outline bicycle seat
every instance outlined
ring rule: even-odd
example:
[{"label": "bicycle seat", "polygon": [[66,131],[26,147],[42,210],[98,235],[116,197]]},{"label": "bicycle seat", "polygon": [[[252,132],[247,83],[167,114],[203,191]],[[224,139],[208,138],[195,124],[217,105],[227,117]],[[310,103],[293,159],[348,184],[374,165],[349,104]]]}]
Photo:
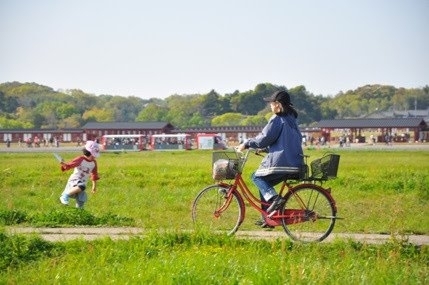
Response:
[{"label": "bicycle seat", "polygon": [[283,180],[301,180],[303,178],[301,172],[297,172],[295,173],[285,173],[283,177]]},{"label": "bicycle seat", "polygon": [[282,178],[286,181],[287,180],[303,180],[307,178],[308,178],[308,165],[304,164],[304,166],[303,164],[298,172],[293,172],[285,173],[284,178]]}]

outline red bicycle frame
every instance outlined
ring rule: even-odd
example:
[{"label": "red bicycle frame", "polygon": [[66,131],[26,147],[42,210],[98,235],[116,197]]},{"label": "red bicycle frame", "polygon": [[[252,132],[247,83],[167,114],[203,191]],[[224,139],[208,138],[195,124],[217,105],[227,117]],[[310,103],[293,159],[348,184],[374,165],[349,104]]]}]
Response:
[{"label": "red bicycle frame", "polygon": [[[282,220],[285,220],[285,224],[295,224],[310,221],[316,221],[318,216],[307,208],[306,204],[296,192],[298,190],[304,188],[316,188],[324,192],[329,197],[333,204],[332,204],[336,211],[336,204],[330,193],[330,188],[326,189],[313,183],[301,183],[296,186],[294,186],[286,180],[283,181],[279,192],[279,195],[283,196],[289,193],[294,196],[301,208],[299,209],[286,209],[281,213],[280,211],[276,211],[269,215],[260,205],[269,206],[269,203],[262,201],[253,194],[242,177],[241,173],[237,173],[233,183],[229,184],[224,182],[219,182],[218,185],[225,188],[228,188],[225,201],[221,207],[214,212],[215,217],[219,217],[222,212],[227,209],[232,199],[234,193],[235,193],[241,205],[245,205],[244,200],[250,203],[251,206],[262,214],[265,218],[266,223],[271,226],[282,226]],[[240,222],[241,225],[245,217],[245,206],[242,207],[242,216]]]}]

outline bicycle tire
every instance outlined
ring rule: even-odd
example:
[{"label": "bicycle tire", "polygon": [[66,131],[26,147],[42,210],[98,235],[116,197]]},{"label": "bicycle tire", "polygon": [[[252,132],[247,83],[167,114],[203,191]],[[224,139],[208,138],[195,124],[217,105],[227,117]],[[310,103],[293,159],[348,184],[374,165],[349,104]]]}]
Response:
[{"label": "bicycle tire", "polygon": [[244,218],[244,213],[245,209],[243,200],[239,193],[235,191],[227,195],[229,188],[221,185],[211,185],[200,191],[193,202],[192,207],[192,218],[196,229],[221,234],[233,235],[237,231]]},{"label": "bicycle tire", "polygon": [[309,184],[302,184],[295,187],[285,195],[285,204],[281,210],[284,216],[289,216],[282,218],[282,225],[287,235],[292,239],[296,241],[307,242],[319,242],[325,239],[332,231],[335,225],[337,211],[334,199],[327,191],[317,185]]}]

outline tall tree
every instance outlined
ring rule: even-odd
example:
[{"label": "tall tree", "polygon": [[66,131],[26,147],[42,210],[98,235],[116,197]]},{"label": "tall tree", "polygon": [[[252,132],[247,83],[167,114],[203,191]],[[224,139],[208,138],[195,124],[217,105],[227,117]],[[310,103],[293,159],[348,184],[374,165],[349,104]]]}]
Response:
[{"label": "tall tree", "polygon": [[96,108],[96,107],[87,111],[82,115],[82,119],[86,122],[94,121],[99,122],[110,122],[114,121],[114,111],[110,109],[104,109]]},{"label": "tall tree", "polygon": [[239,113],[227,113],[220,115],[213,118],[211,122],[211,125],[214,126],[239,126],[245,117],[245,116]]},{"label": "tall tree", "polygon": [[86,111],[96,106],[99,98],[94,95],[87,94],[80,90],[76,89],[72,89],[67,91],[70,95],[73,101],[78,113],[82,114]]},{"label": "tall tree", "polygon": [[212,90],[210,92],[205,95],[202,95],[201,106],[201,115],[205,117],[212,117],[222,113],[223,112],[222,107],[221,101],[221,97],[216,91]]},{"label": "tall tree", "polygon": [[136,121],[146,122],[151,121],[167,121],[168,109],[169,108],[161,106],[155,103],[148,103],[138,114],[136,118]]}]

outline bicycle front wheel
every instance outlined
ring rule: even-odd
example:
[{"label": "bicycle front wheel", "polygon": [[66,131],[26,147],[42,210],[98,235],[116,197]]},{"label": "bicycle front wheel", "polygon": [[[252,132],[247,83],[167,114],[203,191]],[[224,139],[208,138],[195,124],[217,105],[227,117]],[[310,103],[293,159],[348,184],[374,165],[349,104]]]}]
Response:
[{"label": "bicycle front wheel", "polygon": [[195,199],[192,206],[192,218],[196,229],[218,233],[231,235],[235,233],[242,222],[244,218],[244,204],[240,195],[235,191],[228,193],[229,188],[221,185],[212,185],[202,190]]},{"label": "bicycle front wheel", "polygon": [[336,209],[335,202],[329,193],[322,188],[316,185],[307,184],[303,184],[297,186],[285,196],[286,200],[283,211],[282,225],[285,231],[293,240],[305,242],[315,242],[324,240],[332,231],[334,227],[336,219]]}]

